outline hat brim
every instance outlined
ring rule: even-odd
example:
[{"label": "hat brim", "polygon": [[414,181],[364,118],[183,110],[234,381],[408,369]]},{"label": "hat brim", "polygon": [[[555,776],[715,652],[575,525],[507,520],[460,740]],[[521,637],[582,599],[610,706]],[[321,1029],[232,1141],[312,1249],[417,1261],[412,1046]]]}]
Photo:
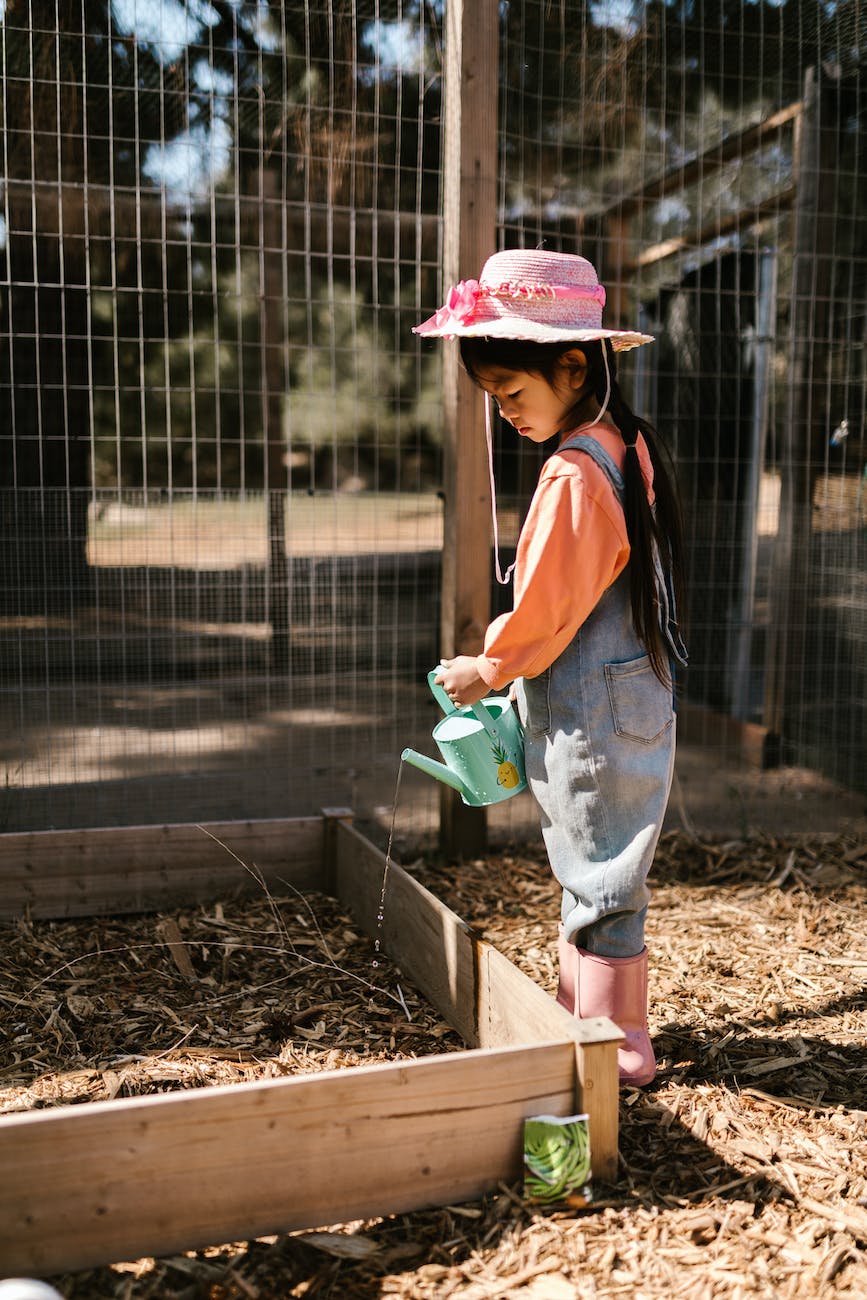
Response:
[{"label": "hat brim", "polygon": [[423,337],[436,338],[463,338],[484,337],[542,342],[587,342],[609,338],[615,351],[625,351],[654,341],[654,337],[640,332],[597,328],[573,329],[529,320],[518,322],[514,318],[472,323],[465,325],[450,321],[446,326],[437,327],[433,318],[413,328],[412,332]]}]

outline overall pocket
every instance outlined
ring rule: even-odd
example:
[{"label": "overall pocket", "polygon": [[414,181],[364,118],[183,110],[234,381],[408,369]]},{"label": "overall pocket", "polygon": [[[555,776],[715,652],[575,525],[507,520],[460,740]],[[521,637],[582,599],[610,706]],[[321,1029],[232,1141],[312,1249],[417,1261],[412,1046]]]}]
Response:
[{"label": "overall pocket", "polygon": [[549,695],[551,670],[550,667],[533,679],[522,678],[523,706],[520,710],[520,720],[526,734],[535,737],[547,735],[551,729],[550,693]]},{"label": "overall pocket", "polygon": [[648,655],[625,663],[605,664],[604,669],[615,732],[618,736],[646,744],[652,744],[673,725],[673,709],[671,688],[663,685],[654,673]]}]

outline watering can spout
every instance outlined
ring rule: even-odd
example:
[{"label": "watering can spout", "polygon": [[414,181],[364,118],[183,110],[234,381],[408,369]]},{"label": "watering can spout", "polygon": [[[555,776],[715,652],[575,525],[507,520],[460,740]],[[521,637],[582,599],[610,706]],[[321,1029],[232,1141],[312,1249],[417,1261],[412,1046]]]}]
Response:
[{"label": "watering can spout", "polygon": [[524,764],[524,743],[519,721],[507,698],[490,697],[462,708],[457,707],[436,680],[440,670],[435,668],[427,675],[430,689],[445,715],[435,726],[432,735],[444,761],[440,762],[410,748],[404,749],[401,758],[459,793],[464,803],[471,807],[482,807],[499,802],[527,788]]},{"label": "watering can spout", "polygon": [[434,778],[443,782],[460,793],[466,802],[473,794],[459,776],[444,764],[410,748],[405,748],[400,756],[402,760],[413,765]]}]

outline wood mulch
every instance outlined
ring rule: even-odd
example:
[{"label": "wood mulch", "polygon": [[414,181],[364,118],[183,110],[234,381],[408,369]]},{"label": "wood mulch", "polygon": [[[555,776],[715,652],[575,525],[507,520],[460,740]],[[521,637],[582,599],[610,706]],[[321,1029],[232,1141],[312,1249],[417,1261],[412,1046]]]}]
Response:
[{"label": "wood mulch", "polygon": [[[585,1212],[525,1205],[519,1185],[503,1186],[483,1201],[212,1248],[160,1260],[144,1259],[51,1279],[66,1300],[285,1300],[290,1297],[566,1300],[616,1296],[634,1300],[785,1300],[867,1296],[867,844],[851,835],[706,843],[692,835],[672,831],[661,842],[648,925],[653,1030],[661,1072],[651,1089],[622,1093],[620,1177]],[[328,897],[311,895],[238,901],[154,917],[18,924],[0,932],[0,1113],[336,1068],[459,1049],[462,1043]],[[558,895],[538,846],[503,849],[461,865],[419,857],[408,869],[540,984],[555,990]]]}]

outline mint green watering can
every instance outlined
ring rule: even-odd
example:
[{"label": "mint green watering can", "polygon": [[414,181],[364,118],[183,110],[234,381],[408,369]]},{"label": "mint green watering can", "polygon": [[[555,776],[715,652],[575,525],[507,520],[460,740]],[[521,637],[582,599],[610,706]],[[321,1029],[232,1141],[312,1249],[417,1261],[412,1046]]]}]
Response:
[{"label": "mint green watering can", "polygon": [[432,734],[444,761],[439,762],[407,747],[401,755],[402,759],[458,791],[464,803],[470,806],[485,806],[505,800],[527,788],[524,764],[524,742],[520,723],[508,697],[489,697],[482,701],[459,709],[452,704],[442,687],[436,684],[437,669],[428,674],[429,687],[446,715],[436,725]]}]

